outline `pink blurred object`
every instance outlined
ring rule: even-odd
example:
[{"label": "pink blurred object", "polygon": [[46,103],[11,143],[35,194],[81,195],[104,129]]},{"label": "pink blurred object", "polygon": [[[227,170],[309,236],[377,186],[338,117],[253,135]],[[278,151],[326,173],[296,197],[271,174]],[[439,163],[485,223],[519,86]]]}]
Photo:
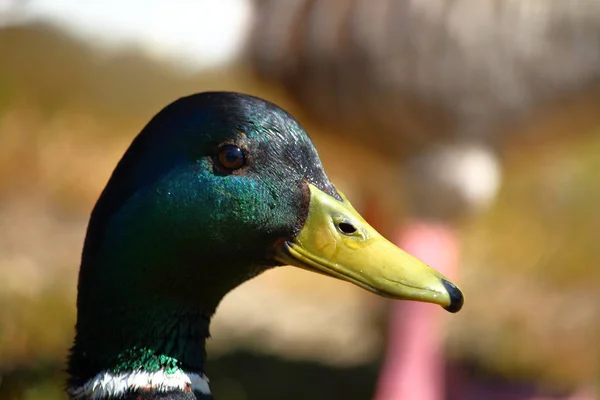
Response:
[{"label": "pink blurred object", "polygon": [[[444,399],[445,384],[444,367],[443,338],[440,334],[440,321],[446,312],[439,307],[429,304],[413,302],[392,302],[391,307],[388,346],[385,363],[381,373],[374,399],[381,400],[403,399],[434,400]],[[444,223],[412,222],[395,235],[395,242],[403,249],[424,261],[451,279],[455,278],[459,256],[459,245],[456,233]]]}]

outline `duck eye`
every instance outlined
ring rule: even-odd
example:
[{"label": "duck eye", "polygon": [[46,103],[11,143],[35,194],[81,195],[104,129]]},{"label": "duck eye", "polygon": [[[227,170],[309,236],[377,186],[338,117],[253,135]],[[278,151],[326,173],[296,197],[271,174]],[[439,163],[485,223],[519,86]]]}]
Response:
[{"label": "duck eye", "polygon": [[227,169],[232,170],[238,169],[242,167],[246,164],[246,158],[244,153],[239,147],[232,145],[223,145],[219,150],[217,158],[219,163],[222,167]]}]

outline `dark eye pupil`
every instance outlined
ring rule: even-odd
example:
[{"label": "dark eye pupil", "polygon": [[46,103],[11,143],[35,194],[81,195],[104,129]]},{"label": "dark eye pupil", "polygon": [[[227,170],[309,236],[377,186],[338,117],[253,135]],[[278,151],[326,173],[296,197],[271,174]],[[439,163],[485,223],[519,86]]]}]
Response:
[{"label": "dark eye pupil", "polygon": [[244,153],[241,149],[236,146],[232,145],[227,145],[222,147],[219,151],[218,158],[219,163],[224,167],[228,169],[236,169],[240,168],[245,165],[245,157]]}]

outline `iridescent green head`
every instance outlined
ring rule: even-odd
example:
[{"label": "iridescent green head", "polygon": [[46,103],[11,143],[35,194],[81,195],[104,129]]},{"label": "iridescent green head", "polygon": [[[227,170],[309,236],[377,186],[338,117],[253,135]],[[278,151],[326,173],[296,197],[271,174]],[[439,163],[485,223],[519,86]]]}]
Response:
[{"label": "iridescent green head", "polygon": [[290,264],[346,280],[384,296],[437,303],[452,311],[457,311],[463,303],[457,288],[436,272],[389,243],[370,227],[334,187],[325,174],[316,151],[304,130],[289,114],[275,105],[254,97],[233,93],[218,92],[197,94],[177,100],[154,117],[134,141],[115,170],[92,213],[83,252],[79,283],[77,333],[69,364],[72,386],[81,385],[100,371],[165,370],[203,371],[204,347],[210,318],[224,295],[242,282],[270,267]]}]

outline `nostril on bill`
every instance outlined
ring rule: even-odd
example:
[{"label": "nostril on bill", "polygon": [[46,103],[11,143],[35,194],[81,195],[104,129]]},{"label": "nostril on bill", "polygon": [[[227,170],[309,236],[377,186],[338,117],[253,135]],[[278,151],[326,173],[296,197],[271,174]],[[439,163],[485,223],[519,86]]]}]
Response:
[{"label": "nostril on bill", "polygon": [[356,228],[355,226],[348,222],[341,222],[338,224],[338,228],[342,233],[347,234],[351,234],[355,233],[357,229]]}]

